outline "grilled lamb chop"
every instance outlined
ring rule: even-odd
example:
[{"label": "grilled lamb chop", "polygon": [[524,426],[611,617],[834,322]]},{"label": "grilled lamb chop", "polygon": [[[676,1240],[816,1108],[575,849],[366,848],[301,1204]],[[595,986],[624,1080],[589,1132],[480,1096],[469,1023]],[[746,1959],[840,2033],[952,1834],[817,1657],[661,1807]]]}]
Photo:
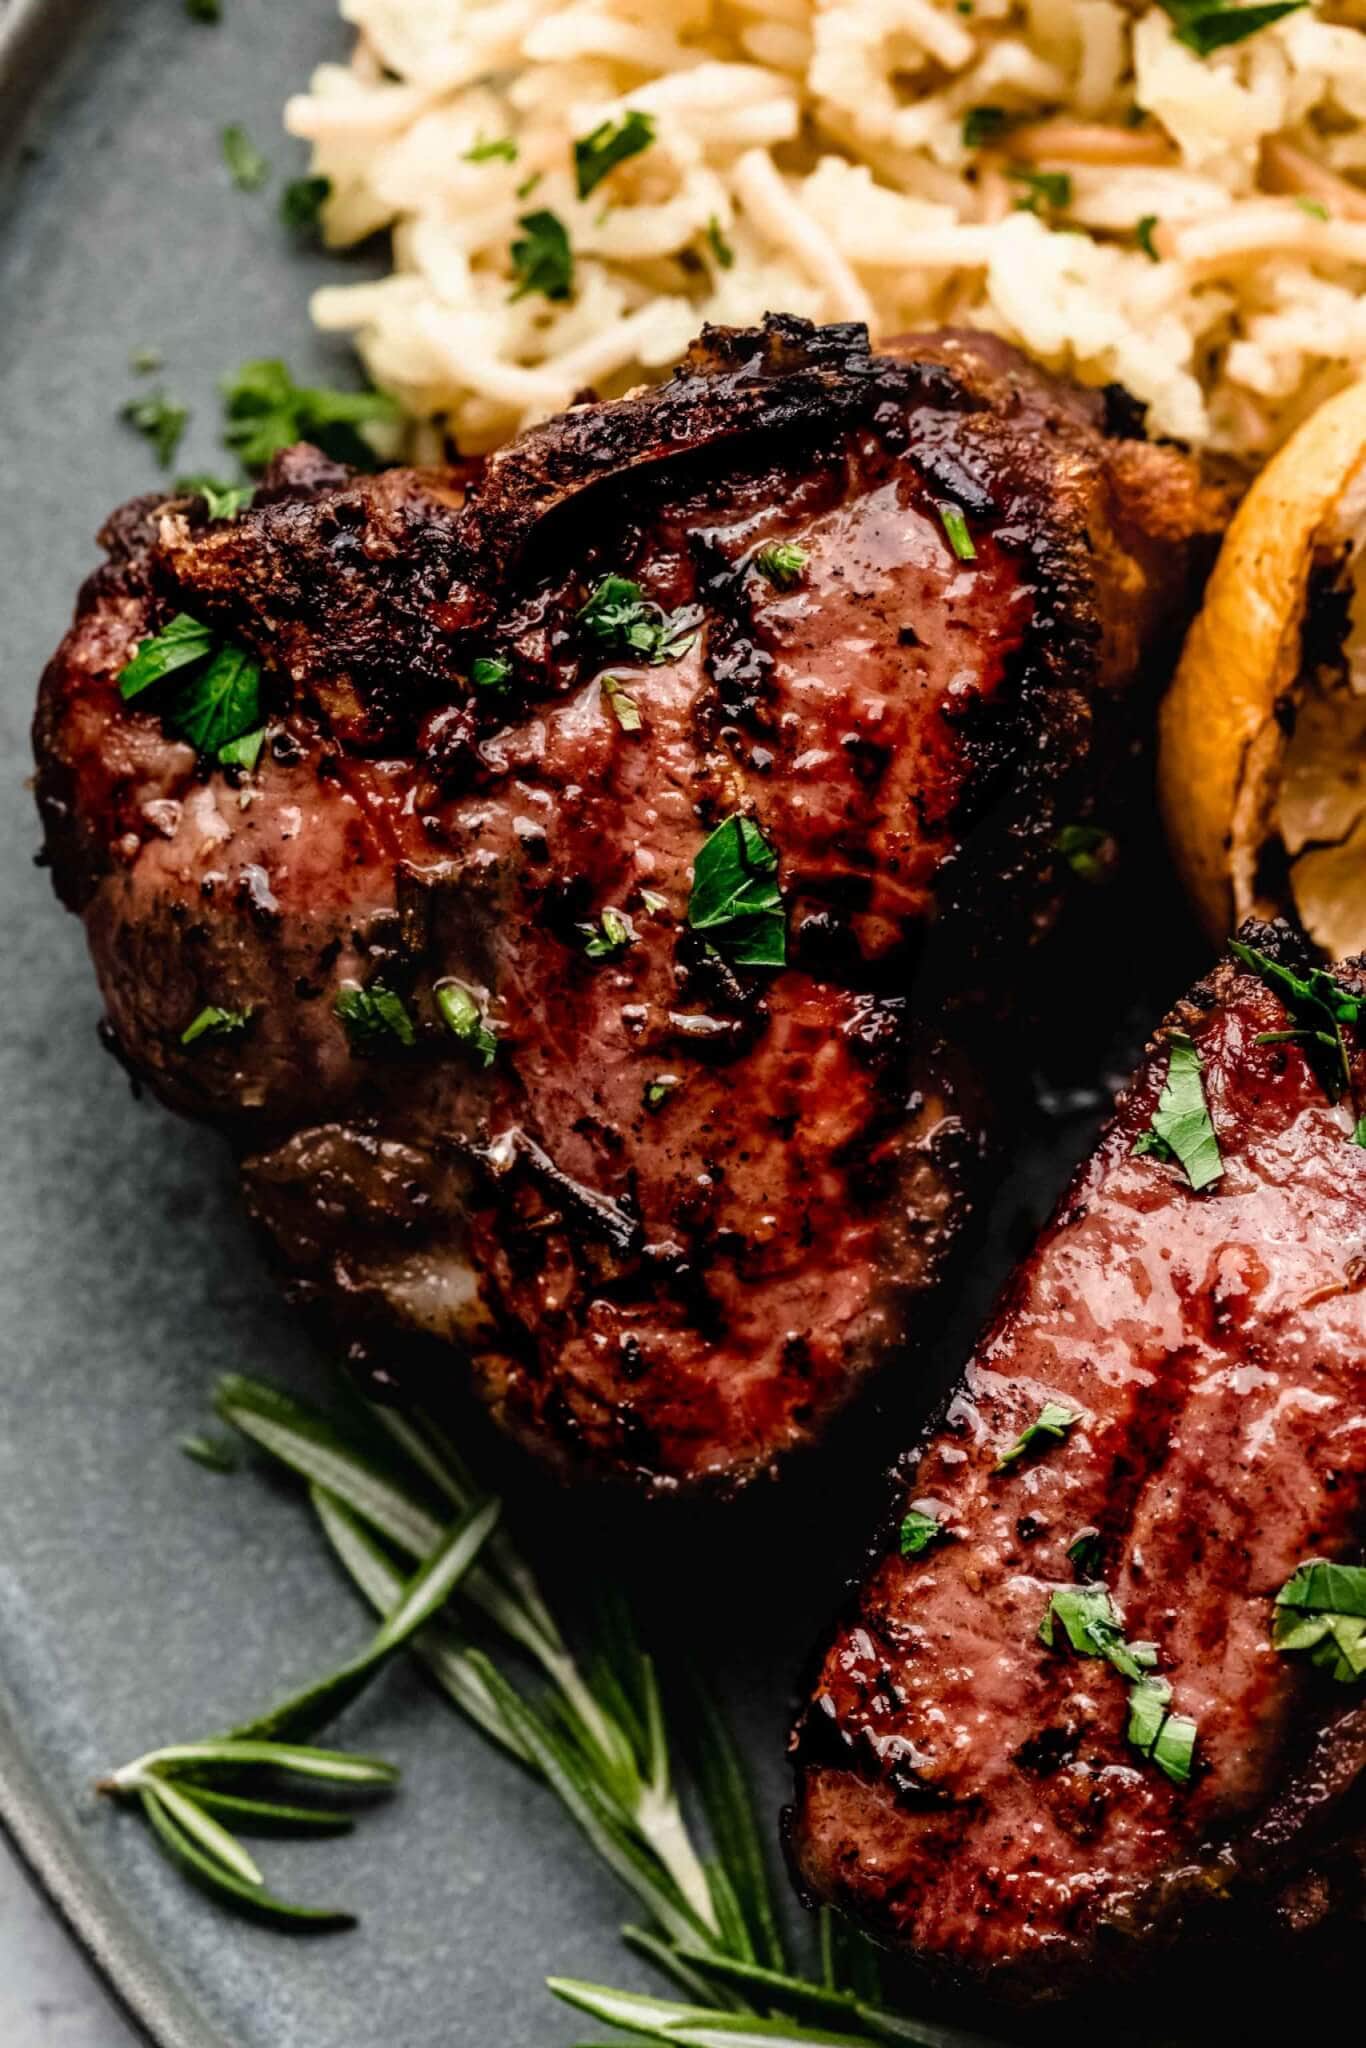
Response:
[{"label": "grilled lamb chop", "polygon": [[[799,1799],[788,1817],[790,1852],[810,1896],[845,1908],[882,1941],[1010,1997],[1052,1997],[1162,1956],[1174,1968],[1191,1943],[1208,1972],[1221,1940],[1266,1960],[1274,1944],[1298,1940],[1303,1964],[1359,1942],[1366,1897],[1362,1796],[1366,1788],[1366,1705],[1320,1659],[1273,1645],[1274,1598],[1308,1559],[1359,1559],[1366,1518],[1366,1165],[1327,1016],[1292,999],[1290,1015],[1268,959],[1305,971],[1287,927],[1248,926],[1240,937],[1263,957],[1258,972],[1227,958],[1169,1017],[1036,1248],[1016,1273],[942,1420],[906,1462],[887,1544],[830,1644],[794,1739]],[[1200,1192],[1147,1133],[1183,1033],[1197,1051],[1223,1172]],[[1357,1101],[1366,1085],[1366,1053],[1350,1028],[1344,1042]],[[1366,993],[1363,962],[1338,971],[1345,988]],[[1011,1453],[1050,1403],[1049,1426]]]},{"label": "grilled lamb chop", "polygon": [[[392,1370],[405,1353],[467,1354],[475,1386],[509,1430],[555,1463],[670,1486],[739,1483],[811,1439],[903,1337],[972,1206],[990,1119],[977,1044],[1060,901],[1056,830],[1086,815],[1097,783],[1130,739],[1222,509],[1180,454],[1134,439],[1123,406],[1046,380],[989,337],[942,335],[870,352],[863,331],[772,319],[762,331],[708,333],[660,389],[575,409],[477,467],[356,477],[303,448],[278,462],[250,511],[225,522],[184,501],[125,507],[41,691],[38,795],[59,894],[84,917],[117,1048],[169,1104],[221,1124],[241,1154],[246,1191],[299,1294]],[[224,772],[175,735],[174,685],[123,701],[115,679],[141,641],[184,612],[261,659],[270,732],[257,773]],[[203,1008],[251,1017],[192,1038],[182,1036]]]}]

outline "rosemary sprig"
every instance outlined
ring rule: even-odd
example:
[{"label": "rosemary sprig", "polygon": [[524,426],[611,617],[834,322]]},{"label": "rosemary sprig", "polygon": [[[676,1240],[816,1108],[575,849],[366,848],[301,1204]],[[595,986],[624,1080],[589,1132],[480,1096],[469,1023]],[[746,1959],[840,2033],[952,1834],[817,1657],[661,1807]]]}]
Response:
[{"label": "rosemary sprig", "polygon": [[[870,2044],[919,2044],[919,2048],[992,2048],[978,2037],[890,2013],[881,2003],[876,1962],[866,1944],[822,1914],[820,1975],[791,1974],[753,1805],[738,1754],[709,1694],[689,1683],[681,1747],[707,1823],[711,1854],[700,1849],[680,1806],[660,1682],[621,1597],[600,1602],[590,1662],[581,1667],[542,1595],[535,1576],[447,1438],[426,1415],[372,1410],[395,1455],[383,1463],[352,1426],[258,1380],[234,1375],[219,1386],[218,1415],[305,1482],[308,1500],[332,1551],[381,1623],[369,1646],[339,1670],[222,1742],[153,1753],[117,1774],[107,1789],[149,1799],[148,1817],[166,1848],[228,1901],[287,1918],[309,1912],[268,1899],[254,1862],[227,1827],[337,1824],[309,1809],[293,1809],[206,1782],[224,1762],[316,1755],[341,1768],[344,1753],[297,1751],[275,1739],[282,1733],[322,1725],[401,1646],[411,1650],[455,1709],[552,1789],[590,1844],[648,1915],[648,1925],[624,1928],[623,1940],[686,1994],[682,2003],[557,1977],[549,1982],[556,1997],[638,2041],[692,2043],[694,2048],[870,2048]],[[524,1656],[541,1675],[530,1688],[502,1658],[508,1650]]]},{"label": "rosemary sprig", "polygon": [[548,1989],[565,2003],[638,2040],[692,2043],[694,2048],[746,2048],[755,2041],[768,2042],[771,2048],[869,2048],[869,2044],[915,2044],[915,2048],[1002,2048],[1000,2044],[976,2034],[871,2008],[854,1994],[779,1973],[761,1971],[748,1973],[766,2011],[737,2011],[712,2005],[686,2004],[572,1979],[549,1978]]},{"label": "rosemary sprig", "polygon": [[222,1789],[220,1782],[263,1771],[321,1780],[346,1788],[388,1788],[397,1782],[397,1771],[379,1760],[302,1746],[301,1740],[335,1718],[443,1605],[493,1533],[500,1505],[490,1500],[471,1507],[437,1539],[411,1579],[399,1581],[380,1627],[363,1650],[330,1674],[220,1738],[165,1747],[139,1757],[102,1780],[98,1789],[115,1797],[136,1799],[164,1849],[195,1879],[229,1903],[276,1922],[333,1929],[353,1924],[352,1916],[339,1910],[300,1907],[270,1894],[255,1860],[225,1823],[228,1815],[247,1828],[268,1824],[283,1832],[336,1832],[348,1817]]},{"label": "rosemary sprig", "polygon": [[388,1790],[398,1782],[397,1770],[379,1759],[276,1741],[228,1738],[176,1745],[145,1753],[100,1782],[99,1791],[138,1804],[164,1849],[201,1885],[225,1902],[274,1923],[298,1929],[337,1930],[354,1925],[354,1916],[341,1909],[306,1907],[271,1894],[253,1857],[215,1814],[229,1814],[256,1832],[264,1825],[277,1832],[338,1832],[350,1828],[350,1817],[330,1809],[306,1807],[220,1789],[219,1780],[253,1783],[259,1772],[316,1780],[341,1790]]},{"label": "rosemary sprig", "polygon": [[[525,1698],[452,1627],[418,1648],[452,1702],[548,1780],[592,1842],[662,1925],[720,1938],[708,1878],[684,1823],[672,1782],[653,1665],[636,1644],[617,1641],[617,1690],[612,1700],[600,1700],[568,1648],[530,1570],[503,1531],[461,1583],[461,1600],[535,1661],[552,1684],[553,1713]],[[382,1544],[416,1556],[439,1529],[420,1497],[382,1470],[337,1422],[261,1381],[234,1376],[219,1387],[218,1414],[310,1482],[315,1507],[341,1561],[370,1602],[385,1613],[393,1566]],[[451,1502],[468,1499],[474,1484],[442,1435],[423,1417],[399,1418],[381,1407],[373,1412],[421,1479]],[[617,1716],[634,1692],[640,1708],[628,1720]]]}]

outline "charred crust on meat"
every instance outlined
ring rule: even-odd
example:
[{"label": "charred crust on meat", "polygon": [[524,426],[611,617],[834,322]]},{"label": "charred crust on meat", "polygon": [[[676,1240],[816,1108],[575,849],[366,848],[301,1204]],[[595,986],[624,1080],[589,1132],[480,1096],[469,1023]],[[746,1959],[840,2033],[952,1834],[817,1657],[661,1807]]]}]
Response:
[{"label": "charred crust on meat", "polygon": [[[1128,744],[1134,677],[1182,612],[1191,539],[1215,514],[1179,455],[1101,439],[1103,400],[1056,387],[991,338],[940,333],[870,348],[863,330],[780,319],[741,333],[708,332],[661,387],[565,414],[482,463],[355,478],[309,450],[293,451],[232,523],[155,498],[117,514],[70,640],[45,681],[37,729],[39,795],[59,889],[82,912],[129,1056],[170,1102],[221,1123],[243,1150],[249,1198],[301,1294],[372,1348],[470,1373],[500,1422],[553,1463],[668,1491],[734,1488],[804,1447],[914,1330],[973,1211],[989,1144],[993,1048],[1057,906],[1053,837]],[[139,637],[179,607],[258,654],[270,671],[274,719],[248,807],[187,765],[155,711],[119,702],[116,674]],[[744,968],[687,926],[691,873],[704,834],[733,814],[751,816],[776,847],[787,932],[786,970]],[[578,616],[597,579],[630,577],[665,611],[701,604],[703,638],[676,663],[639,663],[642,729],[625,735],[597,687],[612,658]],[[231,1061],[195,1063],[177,1048],[191,996],[222,987],[260,1000],[262,1027]],[[382,985],[405,1002],[416,1043],[364,1062],[333,1011],[339,989]],[[801,589],[781,593],[754,565],[759,544],[790,534],[809,550]],[[491,1063],[444,1018],[437,991],[451,980],[470,993],[496,1046]],[[589,959],[581,930],[611,905],[635,920],[637,941],[614,960]],[[934,503],[951,494],[975,528],[977,567],[956,561]],[[509,663],[508,687],[476,688],[469,672],[481,655]],[[187,987],[178,936],[192,910],[201,930]],[[641,1088],[664,1069],[680,1079],[653,1116]]]}]

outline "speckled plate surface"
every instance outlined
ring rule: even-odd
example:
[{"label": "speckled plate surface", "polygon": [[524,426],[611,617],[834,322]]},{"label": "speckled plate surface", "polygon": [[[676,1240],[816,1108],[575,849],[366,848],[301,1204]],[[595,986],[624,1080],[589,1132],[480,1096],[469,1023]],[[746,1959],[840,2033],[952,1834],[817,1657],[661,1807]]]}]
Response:
[{"label": "speckled plate surface", "polygon": [[[274,211],[280,180],[300,167],[278,124],[284,94],[345,43],[333,0],[224,0],[221,27],[196,27],[176,0],[0,0],[0,543],[0,930],[4,935],[0,1084],[4,1134],[0,1231],[0,1816],[116,1993],[161,2048],[549,2048],[584,2031],[543,1992],[547,1972],[646,1985],[615,1939],[624,1902],[545,1792],[465,1728],[409,1673],[394,1670],[346,1719],[344,1738],[401,1762],[407,1787],[342,1844],[270,1847],[270,1873],[290,1894],[359,1907],[360,1930],[333,1940],[292,1941],[227,1918],[168,1871],[140,1825],[106,1808],[89,1789],[97,1772],[154,1743],[206,1733],[258,1708],[356,1642],[364,1624],[291,1495],[250,1471],[213,1479],[179,1455],[177,1437],[200,1422],[215,1374],[240,1367],[306,1380],[324,1369],[277,1298],[237,1207],[229,1165],[216,1140],[137,1102],[95,1039],[99,1005],[79,933],[32,862],[38,831],[25,785],[33,688],[95,555],[92,536],[110,507],[156,480],[148,449],[118,421],[134,350],[157,348],[166,389],[195,408],[180,467],[221,467],[214,388],[222,371],[251,354],[285,354],[300,371],[350,374],[308,331],[306,293],[337,261],[291,247]],[[630,1542],[666,1637],[696,1632],[737,1713],[768,1811],[777,1819],[786,1706],[800,1661],[870,1523],[879,1465],[904,1427],[888,1420],[882,1443],[819,1491],[766,1498],[708,1532],[653,1526]],[[945,1372],[1030,1213],[1044,1208],[1089,1132],[1085,1116],[1034,1130],[1026,1173],[1004,1191],[996,1237],[934,1370]],[[625,1549],[600,1510],[528,1488],[524,1508],[573,1584]],[[234,189],[219,159],[219,129],[240,120],[273,159],[272,187],[252,196]]]}]

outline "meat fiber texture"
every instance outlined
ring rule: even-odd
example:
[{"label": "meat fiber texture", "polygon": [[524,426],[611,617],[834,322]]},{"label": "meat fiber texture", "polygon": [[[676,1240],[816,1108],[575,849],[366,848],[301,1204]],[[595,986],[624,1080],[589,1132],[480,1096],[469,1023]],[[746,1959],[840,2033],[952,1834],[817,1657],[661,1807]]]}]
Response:
[{"label": "meat fiber texture", "polygon": [[[1366,1708],[1356,1687],[1272,1643],[1275,1596],[1305,1560],[1359,1561],[1366,1519],[1366,1151],[1353,1138],[1366,1054],[1347,1031],[1353,1090],[1326,1086],[1328,1053],[1263,977],[1227,958],[1169,1017],[1035,1249],[1016,1272],[942,1419],[904,1462],[885,1545],[827,1647],[795,1739],[798,1785],[788,1840],[805,1888],[938,1970],[1017,1998],[1049,1998],[1185,1957],[1216,1983],[1221,1943],[1261,1982],[1278,1949],[1309,1965],[1358,1956],[1364,1898],[1360,1795],[1366,1783]],[[1108,1588],[1126,1639],[1150,1645],[1173,1712],[1196,1723],[1188,1782],[1169,1776],[1129,1738],[1129,1681],[1108,1662],[1038,1633],[1055,1594],[1086,1581]],[[1178,1034],[1194,1044],[1224,1170],[1197,1193],[1178,1163],[1135,1147],[1157,1108]],[[1306,966],[1285,926],[1245,928],[1242,939],[1299,971]],[[1076,1421],[1013,1458],[1006,1455],[1050,1402]],[[938,1520],[935,1538],[905,1556],[898,1534],[908,1513]],[[1362,962],[1338,971],[1346,987],[1366,992]]]},{"label": "meat fiber texture", "polygon": [[[1178,451],[1146,445],[1121,394],[1083,395],[1044,378],[986,336],[921,336],[871,354],[863,330],[776,319],[754,332],[707,332],[669,383],[611,404],[583,404],[480,464],[358,477],[304,448],[278,459],[249,511],[210,521],[201,500],[135,501],[105,528],[107,554],[43,683],[35,730],[40,805],[58,894],[84,919],[116,1049],[167,1103],[222,1126],[291,1291],[385,1376],[469,1381],[513,1435],[564,1471],[626,1478],[650,1491],[733,1488],[816,1438],[874,1368],[899,1353],[975,1202],[991,1125],[989,1041],[1063,891],[1057,830],[1081,819],[1148,709],[1223,510]],[[140,642],[184,611],[262,661],[268,738],[253,775],[195,758],[155,690],[125,702],[116,679]],[[742,818],[776,856],[785,964],[749,965],[734,931],[690,927],[692,868],[710,831]],[[635,581],[665,642],[647,650],[582,615],[605,577]],[[336,1000],[379,984],[401,1000],[413,1040],[350,1037]],[[442,1023],[441,990],[474,1004],[497,1045],[491,1063]],[[250,1015],[244,1031],[182,1039],[204,1005]],[[775,542],[801,551],[796,573],[763,566]]]}]

